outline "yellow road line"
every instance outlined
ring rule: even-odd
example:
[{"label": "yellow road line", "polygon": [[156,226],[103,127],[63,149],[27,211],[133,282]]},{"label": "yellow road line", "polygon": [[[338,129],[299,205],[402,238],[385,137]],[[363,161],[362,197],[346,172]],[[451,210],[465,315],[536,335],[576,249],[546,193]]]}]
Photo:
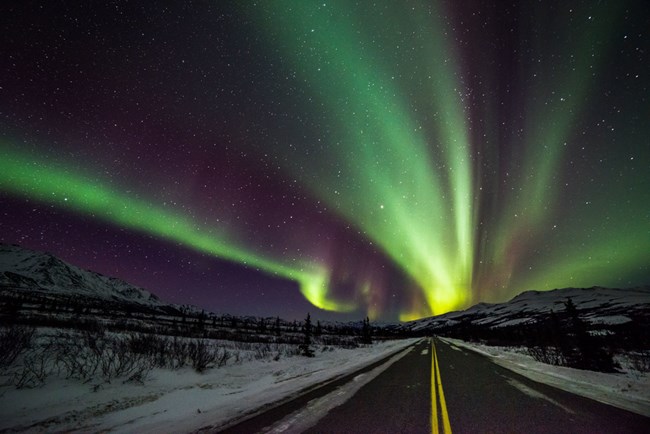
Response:
[{"label": "yellow road line", "polygon": [[440,400],[442,415],[444,431],[445,434],[451,434],[451,430],[450,423],[443,390],[437,355],[436,353],[435,362],[436,372],[436,376],[438,380],[438,389]]},{"label": "yellow road line", "polygon": [[439,434],[439,426],[437,410],[436,377],[437,372],[435,368],[436,364],[435,360],[435,347],[432,339],[431,343],[432,345],[431,355],[432,353],[431,364],[431,391],[432,419],[431,417],[432,425],[432,434]]},{"label": "yellow road line", "polygon": [[438,361],[435,345],[432,339],[432,358],[431,385],[432,395],[431,393],[432,401],[432,430],[433,434],[438,434],[440,433],[437,409],[438,395],[440,403],[443,428],[443,434],[451,434],[451,429],[443,390]]}]

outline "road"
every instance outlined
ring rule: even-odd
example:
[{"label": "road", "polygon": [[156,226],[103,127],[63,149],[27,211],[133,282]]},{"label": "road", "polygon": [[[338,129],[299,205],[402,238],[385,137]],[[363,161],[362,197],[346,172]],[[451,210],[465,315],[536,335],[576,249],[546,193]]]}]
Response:
[{"label": "road", "polygon": [[494,364],[487,358],[469,351],[457,348],[436,339],[422,341],[412,347],[407,354],[389,364],[380,364],[297,399],[229,428],[226,432],[237,433],[267,432],[346,433],[489,433],[638,433],[650,432],[650,419],[642,416],[534,382]]}]

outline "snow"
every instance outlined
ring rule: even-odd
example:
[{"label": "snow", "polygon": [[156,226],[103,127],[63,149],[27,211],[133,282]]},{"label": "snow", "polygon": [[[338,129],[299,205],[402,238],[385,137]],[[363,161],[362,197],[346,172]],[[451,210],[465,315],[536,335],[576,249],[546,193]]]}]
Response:
[{"label": "snow", "polygon": [[464,320],[476,326],[495,327],[506,327],[530,323],[546,318],[550,312],[565,312],[565,303],[570,297],[581,316],[585,316],[592,324],[615,325],[634,320],[635,317],[645,317],[650,305],[650,286],[620,289],[598,287],[588,288],[568,288],[545,291],[531,291],[523,292],[507,302],[495,304],[479,303],[463,311],[456,311],[405,323],[402,327],[413,331],[430,330],[451,326]]},{"label": "snow", "polygon": [[[417,341],[416,338],[398,341],[388,341],[357,349],[338,349],[331,351],[319,351],[314,359],[295,356],[273,361],[255,360],[211,370],[203,374],[199,374],[190,369],[153,371],[144,385],[120,383],[86,384],[71,380],[56,379],[47,383],[42,388],[17,390],[9,386],[0,387],[0,430],[27,430],[31,432],[73,431],[156,432],[189,432],[209,425],[216,428],[277,402],[297,395],[306,388],[352,373],[367,365],[405,349]],[[365,376],[371,379],[372,372]]]},{"label": "snow", "polygon": [[624,373],[604,373],[550,365],[538,362],[519,348],[491,346],[475,343],[471,343],[455,339],[439,338],[457,348],[461,347],[487,356],[494,362],[503,367],[537,382],[545,384],[610,405],[650,417],[650,374],[635,371],[628,368]]},{"label": "snow", "polygon": [[496,324],[495,327],[507,327],[517,325],[526,324],[534,322],[534,320],[530,318],[517,318],[515,319],[507,320],[503,322]]},{"label": "snow", "polygon": [[607,316],[592,318],[586,318],[589,323],[594,324],[599,324],[614,325],[627,323],[632,321],[632,319],[626,316],[622,315],[613,315],[611,316]]}]

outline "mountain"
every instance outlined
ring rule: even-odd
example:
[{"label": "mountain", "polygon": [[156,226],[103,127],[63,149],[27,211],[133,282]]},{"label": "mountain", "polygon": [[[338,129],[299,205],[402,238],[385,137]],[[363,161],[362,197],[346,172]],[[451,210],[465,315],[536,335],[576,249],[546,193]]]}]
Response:
[{"label": "mountain", "polygon": [[650,286],[636,288],[618,289],[598,287],[586,288],[568,288],[545,291],[531,291],[523,292],[507,302],[494,304],[480,303],[462,311],[456,311],[433,317],[421,319],[405,323],[400,326],[404,331],[421,332],[452,328],[459,325],[472,326],[493,329],[522,325],[530,325],[545,320],[553,312],[557,313],[565,310],[565,303],[569,298],[574,303],[582,319],[594,327],[598,325],[608,326],[636,322],[647,324],[650,320]]},{"label": "mountain", "polygon": [[[235,316],[227,314],[217,315],[195,306],[186,304],[180,305],[165,303],[156,296],[143,288],[137,287],[117,278],[107,276],[72,265],[48,253],[31,250],[17,245],[0,243],[0,320],[9,313],[20,310],[24,316],[35,316],[69,320],[66,311],[85,312],[85,319],[97,318],[125,319],[123,313],[127,312],[130,319],[136,315],[140,321],[153,315],[159,316],[156,321],[161,322],[160,314],[170,321],[174,316],[178,319],[193,318],[190,322],[203,318],[219,316],[219,323],[236,323],[252,327],[262,322],[269,326],[275,324],[276,317]],[[361,323],[344,323],[328,321],[321,321],[321,325],[332,329],[355,328],[361,329]],[[280,320],[281,326],[285,328],[293,327],[294,321]]]},{"label": "mountain", "polygon": [[15,245],[4,244],[0,243],[0,290],[15,292],[21,294],[34,293],[44,296],[57,298],[66,297],[85,297],[98,301],[109,301],[113,303],[120,303],[133,304],[149,308],[161,308],[168,305],[146,290],[129,284],[119,279],[83,269],[67,263],[50,254],[31,250]]},{"label": "mountain", "polygon": [[[557,289],[549,291],[528,291],[520,294],[507,302],[494,304],[480,303],[462,311],[453,312],[400,324],[372,324],[387,330],[408,334],[412,333],[421,334],[452,329],[460,326],[496,330],[533,325],[547,320],[551,312],[559,313],[565,310],[565,303],[569,298],[574,303],[581,317],[594,329],[626,325],[650,328],[650,286],[620,289],[598,287]],[[127,306],[131,309],[177,315],[181,312],[191,316],[203,315],[202,310],[193,306],[177,306],[166,303],[145,289],[134,286],[117,278],[110,277],[69,264],[48,253],[34,251],[14,245],[0,243],[0,298],[8,300],[18,297],[33,306],[51,301],[62,300],[66,304],[85,303],[90,300],[93,306],[113,310]],[[321,321],[323,326],[361,328],[361,323],[342,323]],[[255,323],[260,319],[242,317],[237,320]],[[266,318],[269,323],[274,318]]]}]

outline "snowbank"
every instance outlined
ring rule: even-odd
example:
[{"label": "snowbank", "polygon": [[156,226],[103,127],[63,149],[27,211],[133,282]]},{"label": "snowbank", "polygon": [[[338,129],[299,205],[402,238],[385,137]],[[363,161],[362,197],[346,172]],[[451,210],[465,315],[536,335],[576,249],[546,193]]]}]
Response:
[{"label": "snowbank", "polygon": [[650,417],[650,376],[646,373],[637,372],[629,370],[623,373],[603,373],[545,364],[538,362],[519,348],[490,346],[448,338],[439,338],[453,346],[465,348],[487,356],[501,366],[537,382],[545,384],[610,405]]}]

